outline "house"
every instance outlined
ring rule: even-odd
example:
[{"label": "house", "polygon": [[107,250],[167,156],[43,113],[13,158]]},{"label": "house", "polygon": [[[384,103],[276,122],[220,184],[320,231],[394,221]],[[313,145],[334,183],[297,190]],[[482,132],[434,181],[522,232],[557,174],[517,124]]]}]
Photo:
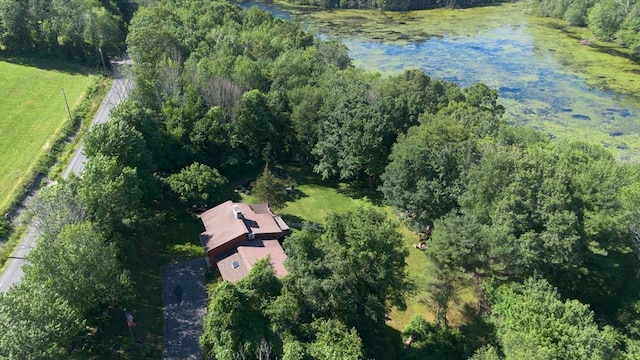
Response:
[{"label": "house", "polygon": [[283,264],[286,257],[280,242],[289,231],[288,225],[271,211],[267,204],[255,204],[235,203],[229,200],[206,211],[199,216],[206,230],[200,234],[200,240],[206,252],[211,265],[216,264],[223,279],[233,282],[237,281],[247,275],[255,262],[260,259],[269,256],[277,276],[283,276],[287,273]]}]

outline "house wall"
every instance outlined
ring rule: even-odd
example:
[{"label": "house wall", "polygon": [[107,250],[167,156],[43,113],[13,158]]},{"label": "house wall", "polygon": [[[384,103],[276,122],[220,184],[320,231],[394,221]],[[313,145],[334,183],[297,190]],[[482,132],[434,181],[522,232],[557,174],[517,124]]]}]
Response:
[{"label": "house wall", "polygon": [[278,239],[286,235],[286,233],[282,232],[278,232],[276,233],[272,233],[256,235],[256,238],[263,239]]},{"label": "house wall", "polygon": [[212,264],[216,264],[216,258],[220,255],[232,250],[236,247],[239,242],[247,241],[247,234],[242,234],[234,239],[225,243],[220,246],[210,250],[208,254]]}]

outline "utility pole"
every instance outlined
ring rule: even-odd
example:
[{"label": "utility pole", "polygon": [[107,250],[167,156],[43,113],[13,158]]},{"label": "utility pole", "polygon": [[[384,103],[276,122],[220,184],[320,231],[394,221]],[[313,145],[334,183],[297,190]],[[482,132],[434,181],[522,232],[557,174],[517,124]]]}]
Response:
[{"label": "utility pole", "polygon": [[73,127],[73,121],[72,114],[71,114],[69,105],[67,99],[66,94],[64,90],[64,88],[62,88],[62,91],[66,106],[71,124]]},{"label": "utility pole", "polygon": [[101,57],[101,61],[103,66],[103,71],[105,76],[107,75],[106,66],[104,60],[103,54],[100,46],[99,48],[99,52]]}]

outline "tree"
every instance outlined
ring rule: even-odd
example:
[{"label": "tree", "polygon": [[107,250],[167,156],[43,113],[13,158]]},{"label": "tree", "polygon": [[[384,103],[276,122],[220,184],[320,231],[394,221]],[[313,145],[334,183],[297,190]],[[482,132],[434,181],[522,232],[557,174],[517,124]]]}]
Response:
[{"label": "tree", "polygon": [[29,3],[25,1],[13,0],[0,0],[0,43],[6,46],[6,52],[17,54],[28,53],[33,45],[28,21],[29,15]]},{"label": "tree", "polygon": [[286,205],[287,195],[285,188],[285,183],[268,170],[268,166],[265,166],[262,174],[255,181],[252,188],[252,194],[258,201],[268,203],[270,208],[277,210],[282,208]]},{"label": "tree", "polygon": [[497,103],[498,95],[497,90],[488,88],[487,86],[481,83],[477,83],[464,90],[466,102],[470,105],[489,112],[500,117],[504,112],[505,108]]},{"label": "tree", "polygon": [[497,334],[506,359],[595,359],[612,358],[613,344],[609,343],[603,331],[599,329],[593,318],[593,314],[587,306],[575,300],[562,301],[556,290],[544,280],[529,279],[522,284],[517,283],[500,287],[492,295],[493,299],[492,316],[497,328]]},{"label": "tree", "polygon": [[[110,114],[110,122],[121,122],[126,124],[139,133],[144,141],[144,147],[140,140],[131,139],[134,143],[128,146],[136,146],[146,154],[145,146],[150,153],[151,160],[157,169],[162,170],[166,168],[167,164],[162,161],[166,156],[167,148],[166,140],[160,129],[160,116],[154,111],[145,107],[139,102],[129,97],[128,99],[114,107]],[[145,156],[139,160],[149,161],[146,155],[139,154],[137,156]],[[129,134],[129,136],[134,137],[136,135]]]},{"label": "tree", "polygon": [[[344,212],[328,215],[325,233],[319,234],[309,226],[288,238],[284,245],[289,258],[285,263],[291,277],[290,281],[284,284],[304,303],[302,307],[307,313],[301,315],[304,320],[313,314],[318,317],[323,317],[340,320],[348,327],[355,326],[360,334],[372,331],[368,328],[375,324],[382,324],[390,306],[404,307],[404,296],[411,287],[406,275],[406,266],[405,259],[407,252],[396,229],[397,224],[387,219],[386,214],[367,206]],[[371,349],[374,339],[363,338],[366,349]]]},{"label": "tree", "polygon": [[226,185],[227,181],[217,170],[206,165],[195,162],[176,173],[171,175],[167,178],[167,182],[173,191],[177,193],[184,204],[188,206],[201,206],[213,203],[218,199],[222,186]]},{"label": "tree", "polygon": [[355,328],[348,329],[344,324],[337,320],[333,319],[329,320],[319,319],[310,324],[315,332],[316,340],[309,345],[308,353],[316,360],[359,360],[364,358],[362,347],[362,342]]},{"label": "tree", "polygon": [[221,169],[230,166],[237,165],[237,155],[231,145],[229,139],[230,139],[231,125],[226,116],[223,108],[214,105],[205,115],[198,118],[194,124],[192,129],[189,133],[189,139],[192,145],[195,156],[198,161]]},{"label": "tree", "polygon": [[618,42],[629,48],[636,54],[640,54],[640,2],[636,2],[626,15],[624,20],[621,25],[617,36]]},{"label": "tree", "polygon": [[[475,285],[479,287],[482,280],[491,279],[495,281],[503,281],[515,277],[521,276],[524,271],[524,266],[517,238],[510,234],[504,226],[483,226],[474,217],[467,214],[460,214],[452,213],[436,221],[427,252],[438,267],[437,274],[442,277],[441,281],[452,282],[463,274],[470,274],[475,281]],[[435,295],[442,291],[446,294],[445,288],[439,288]]]},{"label": "tree", "polygon": [[122,120],[115,119],[108,122],[96,125],[84,138],[84,153],[89,158],[101,155],[115,159],[122,166],[126,166],[132,168],[136,168],[139,173],[150,172],[155,171],[155,165],[152,154],[149,150],[141,132],[137,130],[131,125]]},{"label": "tree", "polygon": [[220,360],[233,360],[246,356],[251,357],[258,354],[272,351],[277,354],[282,352],[281,341],[277,335],[271,332],[268,319],[262,310],[279,294],[279,282],[268,259],[260,259],[255,265],[247,276],[236,285],[224,281],[215,288],[210,296],[209,310],[205,318],[204,329],[200,342],[208,352]]},{"label": "tree", "polygon": [[254,316],[259,315],[254,313],[245,295],[234,285],[227,282],[223,282],[216,287],[210,296],[209,309],[204,324],[204,332],[200,340],[200,342],[208,353],[215,356],[216,359],[225,360],[236,360],[236,352],[240,349],[244,351],[247,342],[252,342],[259,341],[260,337],[259,331],[255,335],[256,326],[248,326]]},{"label": "tree", "polygon": [[625,8],[621,4],[614,0],[603,0],[595,3],[593,7],[589,10],[588,19],[589,29],[599,38],[606,41],[611,40],[616,32],[620,29],[620,26],[624,20],[625,12]]},{"label": "tree", "polygon": [[566,10],[563,16],[563,19],[573,26],[583,26],[587,25],[587,18],[589,9],[592,4],[591,0],[573,0],[569,5]]},{"label": "tree", "polygon": [[86,314],[97,310],[106,305],[113,306],[122,302],[132,291],[130,279],[118,259],[115,244],[107,242],[103,235],[96,231],[93,223],[86,222],[67,225],[52,241],[38,241],[28,257],[30,263],[25,269],[25,277],[28,281],[45,284],[81,314]]},{"label": "tree", "polygon": [[31,281],[23,281],[5,293],[0,293],[0,357],[10,359],[59,359],[68,357],[67,349],[76,341],[81,339],[82,333],[85,328],[81,313],[67,302],[66,298],[61,297],[45,284]]},{"label": "tree", "polygon": [[268,103],[268,99],[266,95],[257,90],[251,90],[242,94],[242,100],[240,112],[233,131],[234,145],[239,146],[244,150],[250,159],[269,161],[278,161],[273,156],[279,148],[280,141],[274,139],[284,135],[273,131],[276,126],[276,119],[273,115]]},{"label": "tree", "polygon": [[459,121],[452,121],[446,116],[440,115],[421,125],[410,129],[406,135],[399,138],[390,156],[391,161],[381,178],[383,183],[380,189],[389,204],[402,211],[419,231],[458,206],[458,197],[463,193],[465,186],[465,175],[476,156],[475,141],[468,130]]},{"label": "tree", "polygon": [[34,224],[41,236],[46,241],[53,241],[66,226],[88,220],[90,214],[87,206],[77,195],[77,188],[75,182],[63,182],[52,184],[40,190],[35,198],[29,205],[29,210],[34,216]]},{"label": "tree", "polygon": [[78,197],[88,206],[91,220],[99,231],[112,240],[118,243],[120,251],[127,253],[132,250],[133,244],[132,230],[146,217],[142,200],[143,193],[140,179],[135,169],[128,167],[123,167],[115,159],[99,155],[92,158],[86,163],[82,177],[78,182]]},{"label": "tree", "polygon": [[462,337],[459,330],[436,326],[425,320],[422,315],[415,315],[407,326],[402,330],[403,339],[407,339],[411,338],[411,346],[402,350],[402,358],[407,360],[418,359],[460,359],[465,358],[462,349]]}]

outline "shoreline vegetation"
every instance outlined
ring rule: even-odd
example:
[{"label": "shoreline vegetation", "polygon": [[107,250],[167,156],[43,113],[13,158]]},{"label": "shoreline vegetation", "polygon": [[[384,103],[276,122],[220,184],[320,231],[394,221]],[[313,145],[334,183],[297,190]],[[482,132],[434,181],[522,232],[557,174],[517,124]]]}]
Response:
[{"label": "shoreline vegetation", "polygon": [[311,29],[328,33],[338,38],[346,36],[390,43],[406,44],[425,41],[432,37],[453,36],[470,36],[480,32],[485,32],[502,25],[526,23],[538,50],[547,51],[565,67],[583,77],[589,86],[605,91],[611,91],[640,102],[640,82],[636,78],[640,72],[638,61],[631,50],[616,44],[598,40],[587,28],[572,26],[559,19],[540,17],[525,14],[523,3],[504,3],[499,5],[466,9],[451,9],[445,8],[404,12],[381,12],[377,10],[345,9],[335,9],[328,11],[306,11],[301,15],[308,23]]},{"label": "shoreline vegetation", "polygon": [[[339,39],[355,39],[365,42],[365,52],[369,42],[384,44],[377,51],[384,51],[386,44],[390,46],[419,44],[435,37],[465,38],[488,33],[499,27],[513,27],[532,39],[535,54],[551,58],[562,67],[562,72],[583,79],[586,89],[594,89],[620,103],[624,107],[637,108],[640,101],[640,67],[637,56],[629,49],[615,43],[600,41],[585,27],[570,26],[566,21],[548,17],[539,17],[525,13],[525,4],[520,2],[468,9],[437,9],[406,12],[381,12],[377,10],[340,9],[310,11],[306,8],[298,8],[294,17],[312,30]],[[638,133],[639,123],[631,117],[619,118],[612,123],[605,114],[595,113],[589,108],[602,99],[596,98],[588,100],[593,95],[585,91],[583,102],[570,103],[573,113],[561,113],[551,118],[544,119],[536,114],[550,106],[534,98],[526,98],[527,103],[506,97],[498,98],[506,109],[505,119],[515,125],[526,125],[548,134],[552,137],[569,140],[586,140],[605,146],[621,161],[638,161],[640,157],[640,137]],[[381,71],[387,75],[402,71],[403,66],[393,64],[401,59],[373,55],[366,59],[354,60],[355,65],[374,71]],[[583,90],[567,87],[564,91],[569,93]],[[588,117],[580,115],[591,111]],[[519,29],[522,23],[525,30]],[[588,122],[578,121],[583,118]]]}]

